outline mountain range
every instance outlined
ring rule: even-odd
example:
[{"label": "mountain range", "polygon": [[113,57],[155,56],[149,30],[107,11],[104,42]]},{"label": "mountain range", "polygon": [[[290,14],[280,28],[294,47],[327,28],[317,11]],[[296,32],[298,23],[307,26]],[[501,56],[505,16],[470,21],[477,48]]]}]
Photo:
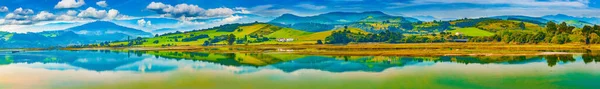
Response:
[{"label": "mountain range", "polygon": [[105,21],[96,21],[85,24],[62,30],[52,31],[48,31],[33,33],[17,33],[1,32],[0,37],[2,37],[0,40],[0,48],[22,48],[43,47],[62,46],[75,45],[95,43],[101,42],[123,40],[132,39],[136,37],[151,37],[153,34],[139,30],[118,25],[111,22]]}]

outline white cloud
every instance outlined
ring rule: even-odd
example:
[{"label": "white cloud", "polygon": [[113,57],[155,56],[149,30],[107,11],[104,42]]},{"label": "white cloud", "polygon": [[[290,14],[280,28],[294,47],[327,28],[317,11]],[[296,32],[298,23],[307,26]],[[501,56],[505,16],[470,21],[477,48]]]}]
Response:
[{"label": "white cloud", "polygon": [[46,11],[41,11],[41,12],[34,16],[33,19],[33,20],[38,21],[45,21],[54,19],[55,15]]},{"label": "white cloud", "polygon": [[295,6],[297,7],[301,7],[302,8],[314,10],[319,10],[324,9],[327,7],[325,6],[320,6],[309,4],[299,4]]},{"label": "white cloud", "polygon": [[13,13],[23,15],[32,14],[35,12],[31,9],[24,9],[20,7],[18,8],[13,11]]},{"label": "white cloud", "polygon": [[256,6],[249,9],[249,11],[253,13],[254,14],[260,15],[263,16],[277,16],[287,13],[293,12],[292,10],[286,9],[277,9],[273,8],[273,5],[258,5],[260,6]]},{"label": "white cloud", "polygon": [[28,17],[28,16],[16,14],[14,13],[8,13],[4,18],[4,19],[9,20],[24,20],[30,17]]},{"label": "white cloud", "polygon": [[77,15],[78,12],[74,10],[68,10],[66,14],[67,15],[73,16]]},{"label": "white cloud", "polygon": [[234,9],[236,13],[248,14],[252,13],[246,9],[248,8],[240,7],[235,7]]},{"label": "white cloud", "polygon": [[8,12],[9,11],[8,7],[4,6],[3,6],[1,7],[0,8],[0,12]]},{"label": "white cloud", "polygon": [[232,23],[237,21],[243,18],[244,17],[240,16],[234,15],[235,16],[230,16],[221,20],[221,23]]},{"label": "white cloud", "polygon": [[164,9],[168,8],[172,8],[172,6],[164,4],[160,2],[152,2],[146,7],[147,9],[156,10]]},{"label": "white cloud", "polygon": [[206,15],[204,16],[211,17],[227,16],[229,16],[235,13],[232,9],[228,8],[221,7],[221,8],[208,9],[204,14]]},{"label": "white cloud", "polygon": [[56,4],[54,8],[56,9],[71,8],[76,8],[80,7],[85,4],[84,0],[77,0],[79,1],[71,0],[62,0],[60,1]]},{"label": "white cloud", "polygon": [[105,2],[107,1],[100,1],[96,2],[96,5],[103,7],[107,7],[109,5]]},{"label": "white cloud", "polygon": [[107,12],[105,11],[107,10],[98,10],[92,7],[88,7],[87,9],[82,11],[77,15],[78,17],[89,18],[93,18],[100,19],[106,17]]},{"label": "white cloud", "polygon": [[151,26],[151,24],[152,26],[151,21],[146,21],[143,19],[141,19],[137,21],[138,25],[143,27],[147,26]]},{"label": "white cloud", "polygon": [[182,3],[184,4],[178,4],[174,6],[165,4],[160,2],[152,2],[145,8],[154,11],[160,14],[162,14],[162,16],[175,17],[179,17],[183,16],[188,17],[224,17],[229,16],[235,13],[232,9],[223,7],[219,8],[210,9],[206,10],[196,5]]},{"label": "white cloud", "polygon": [[4,24],[6,20],[4,19],[0,19],[0,25],[3,25]]},{"label": "white cloud", "polygon": [[119,15],[119,11],[114,9],[110,9],[107,14],[107,18],[109,19],[113,19],[117,17]]},{"label": "white cloud", "polygon": [[100,19],[117,19],[121,17],[125,17],[126,16],[121,16],[119,15],[119,11],[114,9],[110,9],[109,11],[103,10],[96,10],[98,9],[91,7],[86,8],[88,9],[81,11],[78,15],[77,13],[77,17],[85,18]]}]

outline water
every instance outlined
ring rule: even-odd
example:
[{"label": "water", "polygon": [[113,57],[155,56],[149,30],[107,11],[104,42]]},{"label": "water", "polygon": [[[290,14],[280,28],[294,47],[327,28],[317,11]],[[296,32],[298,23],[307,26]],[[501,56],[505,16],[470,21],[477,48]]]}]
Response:
[{"label": "water", "polygon": [[80,89],[84,88],[97,89],[134,89],[138,88],[149,89],[173,89],[222,88],[229,89],[233,88],[268,89],[326,89],[347,88],[362,89],[385,88],[451,88],[462,89],[466,88],[531,89],[558,89],[571,88],[591,89],[600,87],[600,56],[591,54],[559,55],[531,56],[449,56],[427,57],[393,56],[343,56],[301,55],[274,53],[253,54],[249,53],[217,53],[195,52],[149,51],[70,51],[52,50],[50,51],[29,51],[13,53],[9,52],[0,52],[0,89]]}]

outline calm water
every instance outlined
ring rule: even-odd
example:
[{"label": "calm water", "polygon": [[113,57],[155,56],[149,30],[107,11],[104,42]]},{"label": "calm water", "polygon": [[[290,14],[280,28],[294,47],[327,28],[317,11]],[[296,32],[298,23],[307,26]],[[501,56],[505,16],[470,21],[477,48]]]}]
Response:
[{"label": "calm water", "polygon": [[310,89],[319,88],[324,89],[347,88],[363,89],[382,88],[454,88],[458,89],[471,88],[490,88],[517,89],[521,88],[534,89],[555,89],[574,88],[591,89],[600,87],[600,56],[591,54],[563,55],[529,56],[449,56],[427,57],[389,56],[336,56],[302,55],[267,53],[261,54],[226,53],[180,52],[156,51],[131,51],[127,52],[109,51],[55,51],[32,51],[13,53],[0,51],[0,89],[44,89],[48,88],[63,89],[81,89],[85,88],[100,89],[124,89],[141,88],[172,89],[222,88],[285,89],[293,88],[302,89]]}]

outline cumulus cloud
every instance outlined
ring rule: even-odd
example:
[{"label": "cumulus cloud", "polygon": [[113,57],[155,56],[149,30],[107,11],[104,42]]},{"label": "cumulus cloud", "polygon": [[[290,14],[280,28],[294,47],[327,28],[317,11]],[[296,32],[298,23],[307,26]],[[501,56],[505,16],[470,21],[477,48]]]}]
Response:
[{"label": "cumulus cloud", "polygon": [[159,2],[152,2],[145,8],[154,11],[160,14],[163,14],[163,16],[175,17],[179,17],[183,16],[188,17],[223,17],[230,16],[235,13],[232,9],[223,7],[205,10],[204,8],[200,8],[199,6],[191,4],[187,4],[183,3],[184,4],[178,4],[174,6],[166,4]]},{"label": "cumulus cloud", "polygon": [[107,7],[109,5],[105,2],[107,1],[99,1],[95,3],[97,4],[95,5],[97,5],[101,7]]},{"label": "cumulus cloud", "polygon": [[232,9],[228,8],[221,7],[221,8],[208,9],[205,13],[205,16],[212,17],[225,16],[229,16],[235,13]]},{"label": "cumulus cloud", "polygon": [[89,18],[93,18],[100,19],[106,17],[107,11],[105,10],[98,10],[92,7],[88,7],[87,9],[80,12],[77,16],[80,17]]},{"label": "cumulus cloud", "polygon": [[151,24],[152,26],[151,21],[146,21],[143,19],[141,19],[137,21],[138,25],[141,26],[145,27],[146,26],[151,26]]},{"label": "cumulus cloud", "polygon": [[33,20],[38,21],[45,21],[54,19],[55,15],[52,13],[50,13],[46,11],[41,11],[41,12],[34,16],[33,19]]},{"label": "cumulus cloud", "polygon": [[119,11],[114,9],[110,9],[107,14],[107,18],[109,19],[113,19],[117,17],[119,13]]},{"label": "cumulus cloud", "polygon": [[55,20],[66,21],[82,20],[84,18],[78,18],[77,16],[78,12],[74,10],[68,10],[66,13],[58,16],[56,16]]},{"label": "cumulus cloud", "polygon": [[54,8],[56,9],[71,8],[76,8],[80,7],[85,4],[84,0],[76,0],[78,1],[72,0],[62,0],[60,1],[56,4]]},{"label": "cumulus cloud", "polygon": [[235,15],[233,16],[232,16],[225,18],[221,20],[221,23],[230,23],[235,22],[243,18],[244,17],[240,16]]},{"label": "cumulus cloud", "polygon": [[25,20],[26,19],[30,17],[28,16],[23,15],[12,13],[8,13],[4,18],[4,19],[9,20]]},{"label": "cumulus cloud", "polygon": [[77,13],[77,17],[85,18],[100,19],[114,19],[118,17],[119,15],[119,11],[114,9],[110,9],[109,11],[103,10],[96,10],[98,9],[91,7],[86,8],[88,9],[81,11],[78,15]]},{"label": "cumulus cloud", "polygon": [[[11,13],[6,14],[3,19],[2,24],[20,25],[23,24],[29,24],[33,23],[32,18],[30,15],[35,13],[34,12],[32,9],[28,9],[18,8]],[[43,13],[46,14],[48,13]]]},{"label": "cumulus cloud", "polygon": [[0,8],[0,12],[8,12],[9,11],[8,7],[4,6],[3,6],[1,7]]},{"label": "cumulus cloud", "polygon": [[66,14],[67,15],[73,16],[77,15],[78,12],[74,10],[68,10]]},{"label": "cumulus cloud", "polygon": [[324,9],[327,7],[325,6],[320,6],[309,4],[299,4],[294,7],[299,7],[307,9],[315,10],[319,10]]},{"label": "cumulus cloud", "polygon": [[32,14],[35,12],[31,9],[24,9],[20,7],[18,8],[13,11],[13,13],[23,15]]}]

